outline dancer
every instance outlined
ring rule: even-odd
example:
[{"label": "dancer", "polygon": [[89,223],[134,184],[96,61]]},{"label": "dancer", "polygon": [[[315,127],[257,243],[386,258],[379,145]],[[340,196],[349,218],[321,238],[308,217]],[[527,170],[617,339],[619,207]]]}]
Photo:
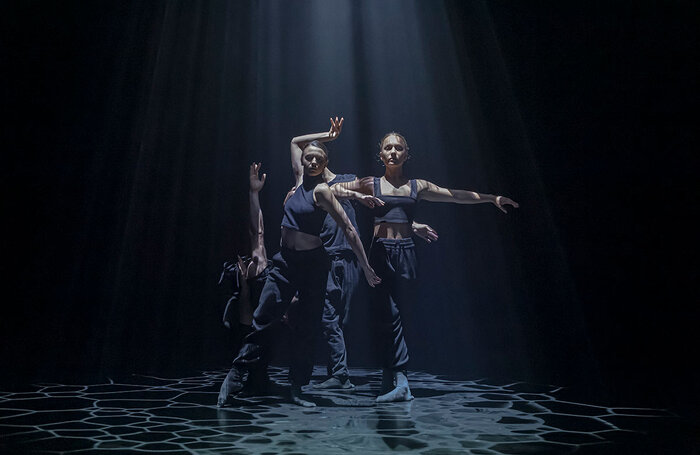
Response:
[{"label": "dancer", "polygon": [[329,262],[320,237],[326,213],[330,214],[342,229],[353,251],[357,256],[368,283],[373,286],[381,281],[369,265],[359,237],[337,200],[323,180],[323,175],[328,159],[327,149],[321,142],[313,141],[304,146],[302,157],[305,178],[303,183],[285,203],[281,237],[281,251],[273,257],[273,267],[262,291],[258,307],[255,311],[253,319],[253,332],[248,335],[221,388],[217,402],[219,406],[225,405],[233,394],[242,389],[242,375],[246,369],[254,381],[269,361],[270,328],[284,313],[295,293],[298,292],[299,301],[297,313],[299,317],[293,331],[296,343],[290,368],[291,400],[297,404],[309,407],[316,404],[301,398],[301,387],[309,382],[313,367],[312,348],[315,322],[320,320],[329,266]]},{"label": "dancer", "polygon": [[[327,215],[320,236],[331,261],[331,265],[327,281],[322,318],[322,335],[328,347],[327,379],[314,387],[320,389],[350,389],[354,388],[349,376],[344,330],[349,314],[352,297],[359,282],[359,270],[356,257],[342,231],[330,215]],[[357,231],[355,209],[351,202],[355,200],[371,208],[385,204],[378,198],[345,188],[345,184],[352,184],[358,180],[355,174],[335,174],[326,166],[322,176],[338,199],[349,220]],[[295,181],[295,188],[303,183],[304,171],[301,160],[303,147],[312,141],[327,142],[335,140],[341,134],[344,118],[330,118],[331,126],[329,131],[325,132],[296,137],[291,140],[291,160]],[[424,239],[428,243],[437,240],[437,233],[428,225],[413,222],[412,227],[413,233]]]},{"label": "dancer", "polygon": [[258,194],[264,185],[267,174],[259,175],[261,163],[252,163],[249,170],[249,199],[250,221],[249,231],[251,251],[250,256],[242,256],[238,255],[235,263],[228,262],[224,263],[224,268],[218,284],[222,284],[228,277],[233,283],[233,295],[229,300],[224,311],[223,322],[226,327],[233,330],[238,326],[238,332],[245,336],[252,331],[253,312],[258,303],[259,297],[271,267],[271,262],[268,258],[264,240],[264,222]]},{"label": "dancer", "polygon": [[464,204],[492,203],[505,213],[507,204],[516,208],[518,204],[507,197],[484,194],[463,190],[446,189],[422,179],[408,179],[403,172],[403,167],[409,156],[409,150],[406,140],[401,134],[393,132],[385,135],[380,142],[379,157],[386,168],[383,176],[362,180],[366,190],[384,202],[383,206],[375,208],[374,238],[370,251],[370,264],[382,278],[382,282],[372,290],[372,307],[380,311],[379,320],[384,349],[382,391],[376,402],[408,401],[412,399],[406,375],[406,367],[409,357],[404,337],[400,311],[408,295],[411,283],[416,278],[416,259],[411,227],[417,202],[421,200],[432,202],[448,202]]}]

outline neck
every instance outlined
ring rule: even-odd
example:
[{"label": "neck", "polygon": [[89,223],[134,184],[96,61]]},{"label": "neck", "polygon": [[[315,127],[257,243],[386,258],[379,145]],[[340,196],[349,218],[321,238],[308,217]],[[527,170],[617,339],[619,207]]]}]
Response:
[{"label": "neck", "polygon": [[403,170],[403,166],[397,166],[395,167],[386,167],[384,176],[387,181],[392,182],[402,182],[404,179]]},{"label": "neck", "polygon": [[327,183],[333,180],[336,176],[336,174],[335,174],[326,167],[324,170],[323,175],[324,181]]}]

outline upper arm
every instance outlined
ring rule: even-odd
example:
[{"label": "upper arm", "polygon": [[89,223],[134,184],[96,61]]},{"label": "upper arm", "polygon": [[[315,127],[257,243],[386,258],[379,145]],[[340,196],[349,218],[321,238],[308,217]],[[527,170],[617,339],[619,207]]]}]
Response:
[{"label": "upper arm", "polygon": [[354,180],[347,182],[340,182],[333,185],[334,189],[336,187],[342,188],[348,190],[370,195],[373,195],[373,177],[366,177],[364,178],[355,178]]},{"label": "upper arm", "polygon": [[290,145],[291,164],[296,183],[300,184],[303,179],[304,170],[302,163],[302,150],[300,146],[296,143],[293,140]]},{"label": "upper arm", "polygon": [[357,178],[356,178],[351,181],[341,182],[336,183],[331,186],[329,185],[331,191],[335,197],[339,199],[348,198],[357,198],[362,196],[362,194],[359,194],[359,182]]},{"label": "upper arm", "polygon": [[437,202],[450,202],[454,200],[454,196],[451,189],[443,188],[433,183],[426,180],[418,179],[417,182],[417,191],[419,200],[423,200]]},{"label": "upper arm", "polygon": [[326,211],[334,220],[338,225],[347,228],[348,226],[352,226],[344,210],[327,185],[318,185],[314,192],[314,196],[318,205]]}]

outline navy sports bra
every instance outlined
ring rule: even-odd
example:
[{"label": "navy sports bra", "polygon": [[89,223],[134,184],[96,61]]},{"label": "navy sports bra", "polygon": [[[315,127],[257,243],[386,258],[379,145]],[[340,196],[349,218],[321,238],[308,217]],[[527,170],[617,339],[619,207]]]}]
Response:
[{"label": "navy sports bra", "polygon": [[305,176],[303,182],[288,200],[284,206],[284,212],[281,225],[287,228],[312,235],[317,236],[321,233],[327,212],[314,204],[313,193],[314,189],[317,184],[323,181],[322,176],[312,177]]},{"label": "navy sports bra", "polygon": [[394,223],[406,223],[411,224],[414,219],[416,206],[418,201],[417,194],[417,184],[415,179],[409,181],[411,190],[409,196],[404,196],[382,195],[381,190],[381,178],[375,176],[374,181],[374,195],[385,203],[385,206],[374,208],[375,218],[375,225],[383,222]]}]

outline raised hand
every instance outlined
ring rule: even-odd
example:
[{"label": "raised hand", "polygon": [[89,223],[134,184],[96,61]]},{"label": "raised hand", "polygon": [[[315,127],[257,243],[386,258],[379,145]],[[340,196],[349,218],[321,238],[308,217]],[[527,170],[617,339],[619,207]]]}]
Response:
[{"label": "raised hand", "polygon": [[497,196],[494,202],[494,206],[495,204],[499,209],[505,213],[508,213],[505,208],[506,205],[509,205],[515,208],[519,208],[519,204],[511,199],[504,196]]},{"label": "raised hand", "polygon": [[370,195],[365,195],[363,194],[356,199],[356,200],[368,208],[372,208],[379,207],[384,205],[384,201],[374,196]]},{"label": "raised hand", "polygon": [[429,243],[433,242],[438,240],[438,235],[436,231],[430,226],[426,224],[416,223],[414,222],[412,226],[414,234]]},{"label": "raised hand", "polygon": [[254,163],[250,165],[249,182],[250,191],[255,192],[259,192],[263,188],[266,178],[266,174],[262,173],[262,177],[259,177],[259,171],[261,167],[261,163]]},{"label": "raised hand", "polygon": [[337,115],[334,120],[332,116],[330,119],[331,125],[330,129],[328,133],[330,140],[334,140],[340,135],[342,128],[343,123],[345,119],[341,117],[339,121]]},{"label": "raised hand", "polygon": [[238,255],[237,258],[239,277],[241,281],[242,282],[246,282],[245,281],[248,277],[248,268],[240,255]]}]

